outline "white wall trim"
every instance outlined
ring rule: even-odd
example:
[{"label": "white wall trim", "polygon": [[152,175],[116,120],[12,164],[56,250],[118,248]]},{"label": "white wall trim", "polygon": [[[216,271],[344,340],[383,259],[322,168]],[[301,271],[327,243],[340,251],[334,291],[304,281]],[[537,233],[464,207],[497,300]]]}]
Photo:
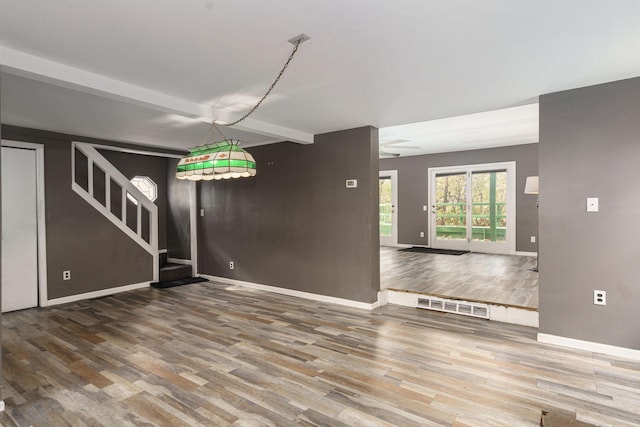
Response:
[{"label": "white wall trim", "polygon": [[49,306],[54,305],[64,304],[77,301],[107,296],[136,289],[147,288],[150,286],[150,282],[143,282],[141,283],[133,284],[91,292],[53,299],[48,301]]},{"label": "white wall trim", "polygon": [[[194,122],[210,123],[214,120],[228,122],[238,117],[238,113],[225,108],[215,108],[207,103],[198,103],[88,71],[5,46],[0,44],[0,58],[2,58],[2,71],[46,83],[114,100],[164,113],[176,114],[194,119]],[[249,117],[239,125],[234,125],[235,129],[266,135],[276,140],[284,140],[310,145],[314,140],[313,134],[260,121]]]},{"label": "white wall trim", "polygon": [[44,155],[44,145],[39,144],[8,140],[2,140],[2,146],[35,150],[36,160],[36,187],[37,209],[37,221],[38,275],[38,291],[39,307],[47,307],[47,276],[46,231],[45,192]]},{"label": "white wall trim", "polygon": [[388,304],[388,291],[385,289],[378,292],[378,299],[376,303],[375,304],[377,304],[377,306],[373,308],[377,308],[385,305]]},{"label": "white wall trim", "polygon": [[538,253],[534,252],[520,251],[516,251],[515,255],[520,256],[527,256],[536,257]]},{"label": "white wall trim", "polygon": [[185,151],[185,155],[181,155],[156,151],[150,151],[154,148],[149,146],[150,150],[135,149],[108,145],[102,144],[86,143],[99,150],[103,150],[112,151],[131,154],[136,154],[140,155],[158,157],[175,158],[180,159],[184,157],[187,153]]},{"label": "white wall trim", "polygon": [[[538,328],[539,322],[539,314],[537,310],[520,309],[515,307],[509,307],[502,305],[486,303],[489,307],[489,320]],[[391,304],[414,308],[418,308],[418,298],[426,296],[421,294],[411,292],[390,290],[386,290],[387,295],[386,300]]]},{"label": "white wall trim", "polygon": [[[471,173],[503,169],[507,169],[507,221],[508,221],[506,242],[504,244],[477,242],[472,239],[469,243],[466,239],[449,241],[443,240],[437,241],[435,227],[434,214],[431,207],[427,212],[427,227],[429,231],[429,243],[431,247],[439,247],[445,249],[451,249],[470,250],[474,252],[492,253],[508,255],[513,255],[516,251],[516,170],[516,161],[507,161],[503,162],[478,164],[469,164],[454,166],[436,167],[428,168],[428,179],[429,207],[434,206],[436,194],[435,190],[436,182],[435,178],[438,173],[454,173],[467,174],[468,185],[471,186]],[[471,227],[471,215],[467,215],[467,228]],[[467,203],[471,203],[471,194],[467,193]]]},{"label": "white wall trim", "polygon": [[640,350],[631,349],[612,345],[598,343],[542,333],[538,333],[537,338],[538,342],[587,351],[632,359],[640,362]]},{"label": "white wall trim", "polygon": [[[391,179],[392,209],[392,234],[390,237],[380,236],[381,245],[388,246],[398,246],[398,175],[398,170],[385,170],[383,171],[379,171],[379,178],[385,178],[389,177]],[[384,245],[382,242],[384,239]]]},{"label": "white wall trim", "polygon": [[[112,223],[152,256],[153,274],[153,281],[157,282],[159,278],[158,224],[158,207],[152,202],[125,176],[90,144],[72,141],[71,148],[71,189]],[[76,183],[75,175],[76,149],[82,153],[87,158],[88,176],[88,192]],[[97,165],[104,173],[105,177],[106,206],[97,201],[93,195],[93,165]],[[121,187],[122,195],[122,217],[118,218],[113,213],[110,206],[110,183],[112,179]],[[126,193],[128,192],[138,201],[137,208],[137,223],[136,232],[127,226]],[[146,242],[142,237],[141,218],[142,206],[148,211],[150,216],[150,241]]]},{"label": "white wall trim", "polygon": [[490,312],[489,320],[532,327],[539,328],[539,312],[536,310],[529,310],[522,308],[493,304],[489,304]]},{"label": "white wall trim", "polygon": [[367,310],[373,310],[379,306],[379,301],[372,303],[367,303],[340,298],[294,290],[278,287],[243,281],[227,278],[208,275],[201,273],[197,275],[214,282],[218,282],[243,287],[270,292],[301,298],[327,303],[329,303]]},{"label": "white wall trim", "polygon": [[173,258],[167,258],[167,262],[177,264],[192,265],[192,260]]}]

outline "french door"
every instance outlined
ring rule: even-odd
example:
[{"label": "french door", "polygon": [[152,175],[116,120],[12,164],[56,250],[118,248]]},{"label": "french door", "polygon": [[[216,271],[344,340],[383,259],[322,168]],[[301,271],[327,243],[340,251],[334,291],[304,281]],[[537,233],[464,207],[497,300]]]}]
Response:
[{"label": "french door", "polygon": [[397,170],[391,170],[389,171],[379,171],[379,217],[380,245],[387,246],[397,246],[398,241],[397,234]]},{"label": "french door", "polygon": [[498,163],[437,168],[429,168],[430,209],[429,216],[430,243],[432,248],[467,250],[486,253],[515,254],[515,162]]}]

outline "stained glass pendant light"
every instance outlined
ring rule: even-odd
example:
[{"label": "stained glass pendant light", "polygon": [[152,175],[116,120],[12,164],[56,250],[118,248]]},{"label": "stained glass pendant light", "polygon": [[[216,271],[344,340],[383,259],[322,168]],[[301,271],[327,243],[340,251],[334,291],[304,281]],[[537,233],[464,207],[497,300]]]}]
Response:
[{"label": "stained glass pendant light", "polygon": [[[205,180],[216,180],[256,176],[256,162],[253,156],[239,146],[240,140],[225,139],[223,134],[223,141],[190,148],[190,154],[180,160],[177,166],[176,177],[183,180],[185,179],[194,181]],[[305,34],[301,34],[289,40],[294,47],[283,67],[275,80],[264,95],[251,110],[234,122],[223,124],[212,121],[209,134],[213,137],[215,129],[221,134],[219,126],[227,127],[236,125],[251,115],[261,104],[271,92],[282,76],[298,49],[299,45],[310,38]]]},{"label": "stained glass pendant light", "polygon": [[192,148],[189,155],[181,159],[177,166],[176,178],[181,179],[186,179],[195,181],[202,180],[216,180],[234,178],[255,176],[256,172],[256,163],[252,155],[247,152],[238,145],[240,141],[234,140],[227,140],[219,142]]}]

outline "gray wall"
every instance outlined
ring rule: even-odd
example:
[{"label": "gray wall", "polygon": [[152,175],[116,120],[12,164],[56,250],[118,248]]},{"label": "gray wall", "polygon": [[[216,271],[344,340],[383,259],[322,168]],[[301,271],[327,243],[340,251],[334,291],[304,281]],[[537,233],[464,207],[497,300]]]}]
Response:
[{"label": "gray wall", "polygon": [[182,259],[191,260],[190,235],[190,208],[189,187],[192,183],[186,180],[179,180],[175,178],[177,164],[180,159],[167,158],[167,174],[166,178],[167,186],[167,194],[169,202],[167,209],[167,240],[168,256],[172,258]]},{"label": "gray wall", "polygon": [[[248,149],[258,162],[257,176],[253,178],[198,183],[200,207],[205,210],[205,217],[198,216],[198,260],[201,273],[369,303],[376,301],[379,287],[378,188],[378,134],[375,128],[365,127],[315,136],[313,145],[282,143]],[[346,179],[358,179],[358,189],[345,189]],[[229,261],[235,261],[236,270],[229,270]]]},{"label": "gray wall", "polygon": [[[394,158],[380,160],[380,170],[398,170],[398,244],[429,245],[428,213],[423,210],[423,205],[429,205],[428,182],[428,168],[441,167],[511,161],[516,161],[516,251],[536,252],[536,244],[530,242],[530,236],[537,236],[537,221],[536,196],[523,194],[526,177],[538,175],[538,143],[505,147]],[[425,233],[425,238],[420,237],[421,230]]]},{"label": "gray wall", "polygon": [[[640,78],[621,81],[542,96],[540,100],[540,262],[539,285],[540,307],[540,332],[560,336],[640,350],[640,282],[637,269],[640,258],[640,195],[638,175],[640,160]],[[607,291],[607,306],[594,306],[593,289]],[[586,197],[599,197],[600,212],[586,213]]]},{"label": "gray wall", "polygon": [[[47,275],[49,299],[57,298],[152,280],[152,257],[76,194],[71,189],[71,141],[75,140],[99,144],[116,145],[131,148],[146,149],[126,144],[43,131],[3,125],[2,134],[4,139],[44,144],[45,161],[45,191],[47,242]],[[62,281],[62,270],[71,270],[72,280]]]},{"label": "gray wall", "polygon": [[[3,369],[1,369],[3,365],[2,348],[3,337],[2,330],[3,330],[2,323],[2,314],[0,308],[0,402],[4,396],[3,386],[4,382],[3,375]],[[2,246],[0,243],[0,307],[2,306],[2,273],[1,269],[2,263],[1,264],[2,256]],[[2,210],[1,177],[1,172],[0,174],[0,224],[2,223]],[[0,126],[0,142],[3,137],[2,126]],[[2,228],[0,225],[0,242],[2,241]],[[2,115],[2,104],[0,101],[0,118]],[[1,153],[0,155],[0,166],[1,164]],[[0,167],[0,173],[1,171],[1,165]]]},{"label": "gray wall", "polygon": [[167,158],[163,157],[134,154],[103,149],[98,151],[122,173],[126,176],[129,180],[136,176],[148,176],[157,184],[158,188],[157,198],[154,202],[158,209],[158,249],[167,249]]}]

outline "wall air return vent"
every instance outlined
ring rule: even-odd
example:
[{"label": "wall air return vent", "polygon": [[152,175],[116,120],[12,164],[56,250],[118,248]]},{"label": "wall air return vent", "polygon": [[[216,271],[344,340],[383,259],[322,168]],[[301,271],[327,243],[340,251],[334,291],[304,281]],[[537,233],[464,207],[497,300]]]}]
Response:
[{"label": "wall air return vent", "polygon": [[489,319],[489,306],[485,304],[433,297],[419,297],[417,304],[417,308],[423,308],[432,310],[459,314],[469,316]]}]

